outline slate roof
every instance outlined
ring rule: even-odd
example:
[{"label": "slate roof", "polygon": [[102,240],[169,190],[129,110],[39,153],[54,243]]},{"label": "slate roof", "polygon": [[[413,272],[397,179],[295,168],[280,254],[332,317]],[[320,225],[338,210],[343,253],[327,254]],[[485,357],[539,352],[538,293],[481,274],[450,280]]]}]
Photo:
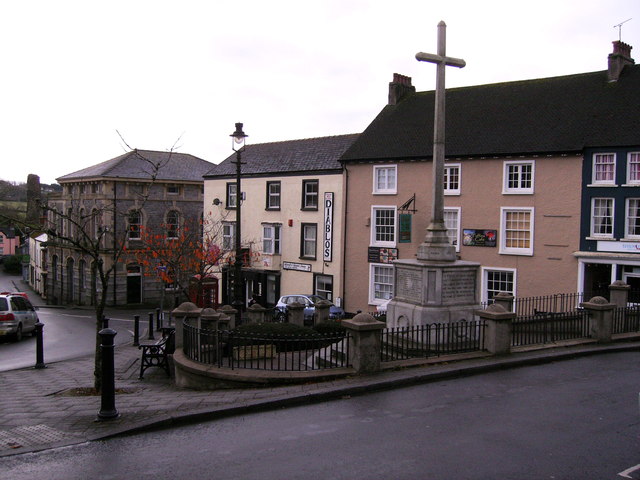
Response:
[{"label": "slate roof", "polygon": [[[163,151],[141,150],[136,149],[115,158],[57,178],[58,182],[80,179],[99,178],[130,178],[144,180],[150,180],[153,173],[157,171],[157,180],[163,181],[203,181],[202,177],[214,164],[189,154]],[[155,165],[160,166],[156,169]]]},{"label": "slate roof", "polygon": [[[243,175],[300,174],[307,172],[317,173],[334,171],[338,172],[343,170],[339,160],[342,155],[352,144],[358,138],[358,134],[343,135],[257,144],[247,144],[241,156]],[[213,168],[206,174],[204,178],[235,176],[236,170],[235,160],[237,155],[234,153]]]},{"label": "slate roof", "polygon": [[[606,71],[513,82],[447,89],[446,93],[445,156],[450,157],[467,157],[581,152],[586,147],[640,146],[640,65],[627,65],[618,80],[609,84]],[[379,114],[342,158],[345,162],[352,161],[431,158],[433,153],[434,91],[415,93],[395,105],[387,105]]]}]

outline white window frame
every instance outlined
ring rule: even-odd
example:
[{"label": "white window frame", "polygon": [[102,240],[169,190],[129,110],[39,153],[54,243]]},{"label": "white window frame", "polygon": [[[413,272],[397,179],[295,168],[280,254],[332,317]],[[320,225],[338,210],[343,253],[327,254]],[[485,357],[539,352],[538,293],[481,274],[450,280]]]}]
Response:
[{"label": "white window frame", "polygon": [[[499,254],[532,256],[534,251],[534,234],[535,212],[533,207],[501,207],[500,224],[500,247]],[[528,213],[530,218],[529,225],[529,247],[515,247],[507,246],[507,242],[508,238],[507,233],[507,215],[510,213],[516,213],[518,212],[524,212]]]},{"label": "white window frame", "polygon": [[271,255],[280,255],[282,250],[281,244],[282,242],[282,224],[262,224],[263,238],[262,237],[263,249],[263,253]]},{"label": "white window frame", "polygon": [[227,203],[226,207],[230,209],[237,209],[238,201],[237,183],[231,182],[226,184],[226,190],[227,188],[226,195]]},{"label": "white window frame", "polygon": [[[591,237],[598,238],[613,238],[614,234],[615,222],[615,199],[608,197],[594,197],[591,199],[590,214],[590,233]],[[610,215],[609,215],[611,222],[611,233],[604,233],[596,232],[596,227],[595,214],[596,204],[598,200],[605,200],[610,203]],[[604,215],[600,217],[605,218]]]},{"label": "white window frame", "polygon": [[[317,257],[318,235],[318,223],[303,223],[301,226],[301,241],[300,258],[313,259],[314,261]],[[313,238],[307,234],[312,231],[307,228],[314,230],[314,234]]]},{"label": "white window frame", "polygon": [[[450,164],[444,164],[444,195],[460,195],[461,191],[461,172],[462,168],[460,163],[454,163]],[[452,180],[452,172],[457,170],[457,188]]]},{"label": "white window frame", "polygon": [[[280,210],[281,206],[281,195],[282,189],[280,181],[269,181],[266,183],[267,195],[267,201],[266,210]],[[277,187],[274,189],[278,191],[272,191],[272,187]]]},{"label": "white window frame", "polygon": [[[592,161],[592,185],[614,185],[616,177],[616,153],[606,153],[602,152],[600,153],[594,153]],[[607,179],[597,178],[597,170],[596,166],[600,164],[604,165],[605,163],[601,162],[598,162],[598,159],[611,156],[613,160],[611,163],[612,167],[612,179]],[[611,164],[608,161],[606,164]]]},{"label": "white window frame", "polygon": [[[640,198],[636,197],[627,198],[625,202],[625,238],[632,239],[636,240],[640,238],[640,233],[631,233],[630,230],[633,225],[637,226],[638,231],[640,232]],[[631,210],[631,206],[632,202],[636,204],[635,207],[635,215]],[[629,221],[633,218],[634,222]]]},{"label": "white window frame", "polygon": [[[396,247],[398,231],[398,222],[397,207],[392,205],[371,205],[370,236],[370,246],[389,247],[395,248]],[[393,211],[393,226],[392,224],[393,232],[393,239],[389,241],[377,240],[376,235],[379,226],[376,222],[376,212],[380,210],[386,210]]]},{"label": "white window frame", "polygon": [[[174,240],[179,238],[181,225],[181,215],[179,211],[175,209],[170,209],[166,215],[166,228],[165,226],[167,240]],[[175,222],[171,222],[171,220],[175,220]]]},{"label": "white window frame", "polygon": [[[142,214],[141,210],[137,209],[133,209],[129,211],[127,218],[128,232],[128,240],[141,240],[142,231]],[[137,215],[137,222],[131,222],[133,215]],[[131,228],[135,226],[135,229]]]},{"label": "white window frame", "polygon": [[489,273],[495,272],[500,273],[512,273],[512,291],[510,292],[507,290],[499,290],[502,291],[506,291],[512,294],[515,298],[517,295],[517,269],[510,268],[488,267],[481,267],[481,276],[482,280],[481,291],[481,302],[487,302],[490,300],[489,297],[488,281]]},{"label": "white window frame", "polygon": [[[505,161],[503,164],[503,194],[534,194],[535,174],[535,161],[531,160],[526,160],[524,161]],[[523,179],[523,173],[522,171],[524,166],[530,166],[531,170],[530,186],[526,187],[522,187]],[[510,187],[509,185],[511,178],[512,168],[518,170],[514,172],[517,176],[518,187]]]},{"label": "white window frame", "polygon": [[[370,263],[369,276],[369,305],[380,305],[386,302],[389,298],[393,298],[393,294],[395,287],[395,274],[393,265],[389,264],[374,263]],[[376,282],[376,269],[380,269],[378,268],[390,269],[390,283],[386,283]],[[376,289],[376,283],[381,283],[379,284],[390,286],[390,291],[387,299],[385,295],[376,295],[376,292],[380,292],[385,293],[380,289]]]},{"label": "white window frame", "polygon": [[[397,194],[398,173],[397,169],[397,165],[378,165],[373,167],[373,194],[378,195],[390,195]],[[383,172],[385,172],[384,186],[379,187],[379,178]],[[393,171],[393,184],[390,184],[388,171]]]},{"label": "white window frame", "polygon": [[222,249],[226,251],[234,250],[235,246],[235,237],[236,231],[235,222],[223,222],[222,227]]},{"label": "white window frame", "polygon": [[[461,229],[460,227],[461,223],[461,207],[444,207],[444,214],[445,225],[447,228],[447,234],[450,240],[454,246],[456,252],[460,252],[461,236],[460,237]],[[456,213],[456,225],[454,229],[447,221],[447,213]]]},{"label": "white window frame", "polygon": [[[319,195],[320,191],[319,186],[319,179],[306,179],[302,181],[302,210],[312,210],[317,211],[319,207]],[[315,186],[315,191],[311,191],[310,186]]]},{"label": "white window frame", "polygon": [[[640,152],[629,152],[627,155],[627,169],[626,173],[627,177],[625,182],[630,185],[636,185],[640,184]],[[632,178],[632,165],[636,165],[636,178]]]}]

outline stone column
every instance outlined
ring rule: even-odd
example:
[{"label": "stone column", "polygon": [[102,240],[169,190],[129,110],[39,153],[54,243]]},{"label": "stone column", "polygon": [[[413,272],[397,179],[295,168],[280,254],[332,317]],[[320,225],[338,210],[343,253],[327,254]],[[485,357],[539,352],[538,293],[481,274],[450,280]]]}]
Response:
[{"label": "stone column", "polygon": [[222,314],[227,316],[229,319],[228,324],[228,328],[232,330],[236,328],[237,322],[237,317],[238,311],[229,305],[223,305],[219,310]]},{"label": "stone column", "polygon": [[326,300],[321,300],[315,303],[315,313],[314,324],[321,323],[329,321],[330,307],[332,303]]},{"label": "stone column", "polygon": [[514,312],[514,297],[512,294],[505,292],[500,292],[494,296],[494,303],[501,306],[508,312]]},{"label": "stone column", "polygon": [[360,313],[350,320],[343,320],[342,323],[350,334],[349,353],[349,362],[358,373],[372,373],[380,370],[381,354],[381,330],[386,327],[386,323],[375,320],[372,315],[365,313]]},{"label": "stone column", "polygon": [[620,308],[626,307],[628,303],[628,299],[630,288],[630,286],[621,280],[618,280],[609,286],[610,296],[610,302]]},{"label": "stone column", "polygon": [[600,343],[606,343],[611,341],[613,324],[613,312],[616,307],[613,303],[609,303],[606,299],[600,296],[595,296],[588,302],[581,303],[581,307],[588,311],[590,318],[590,335]]},{"label": "stone column", "polygon": [[266,309],[257,303],[256,303],[247,308],[247,315],[249,319],[249,323],[264,323],[265,319],[265,315]]},{"label": "stone column", "polygon": [[204,329],[214,331],[218,329],[218,323],[222,314],[217,312],[211,308],[204,308],[201,314],[201,327]]},{"label": "stone column", "polygon": [[501,304],[493,304],[488,306],[485,310],[480,310],[475,313],[486,322],[487,326],[485,332],[485,348],[492,354],[496,355],[509,354],[511,350],[512,323],[517,314],[507,311]]},{"label": "stone column", "polygon": [[304,326],[304,311],[305,305],[299,302],[295,302],[287,306],[288,318],[288,323]]},{"label": "stone column", "polygon": [[182,349],[183,345],[183,328],[184,322],[191,318],[199,318],[202,311],[202,308],[197,307],[193,302],[184,302],[171,312],[175,321],[175,349]]}]

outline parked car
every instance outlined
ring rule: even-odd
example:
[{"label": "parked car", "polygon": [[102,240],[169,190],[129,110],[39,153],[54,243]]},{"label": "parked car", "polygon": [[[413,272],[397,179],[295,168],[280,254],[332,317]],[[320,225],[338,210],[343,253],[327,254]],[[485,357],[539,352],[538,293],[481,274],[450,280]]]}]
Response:
[{"label": "parked car", "polygon": [[[326,300],[319,295],[294,294],[292,295],[287,295],[281,296],[275,307],[284,313],[287,312],[288,305],[297,302],[305,305],[304,312],[305,319],[313,316],[315,312],[315,303],[321,300]],[[329,318],[335,320],[343,318],[345,313],[343,309],[331,303],[329,310]]]},{"label": "parked car", "polygon": [[35,324],[39,322],[38,316],[33,306],[23,293],[2,293],[0,296],[0,336],[9,336],[15,341],[20,341],[25,333],[32,333],[33,336],[36,333]]}]

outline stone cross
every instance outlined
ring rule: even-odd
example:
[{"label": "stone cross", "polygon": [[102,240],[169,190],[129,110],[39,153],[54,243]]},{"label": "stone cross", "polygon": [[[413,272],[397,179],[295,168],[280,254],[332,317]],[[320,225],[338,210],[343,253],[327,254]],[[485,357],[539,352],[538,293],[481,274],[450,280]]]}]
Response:
[{"label": "stone cross", "polygon": [[424,241],[418,248],[417,259],[422,260],[445,261],[456,261],[455,248],[450,243],[447,235],[447,231],[444,221],[444,169],[445,147],[445,66],[452,66],[463,68],[466,64],[464,60],[446,56],[446,23],[442,21],[438,23],[437,55],[420,52],[416,54],[416,60],[436,63],[437,67],[435,98],[433,165],[433,192],[432,215]]}]

